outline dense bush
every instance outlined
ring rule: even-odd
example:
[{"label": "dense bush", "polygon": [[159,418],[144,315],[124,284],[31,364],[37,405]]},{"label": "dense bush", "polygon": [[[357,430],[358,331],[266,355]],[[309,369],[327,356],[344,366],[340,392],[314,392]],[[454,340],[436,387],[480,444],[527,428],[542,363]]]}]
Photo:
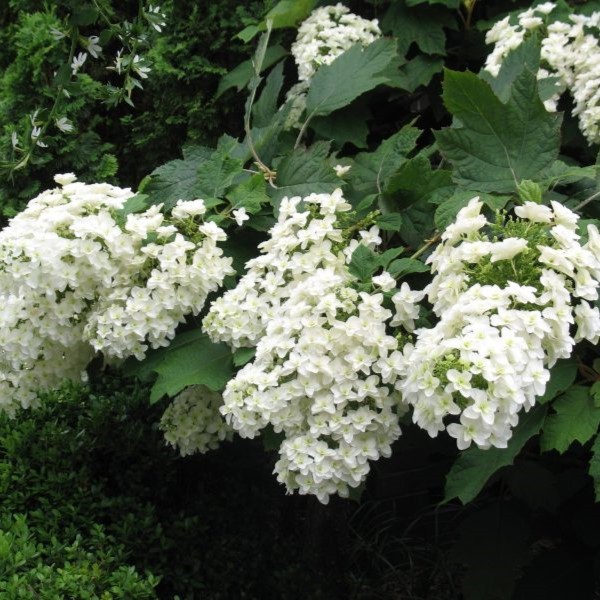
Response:
[{"label": "dense bush", "polygon": [[[284,497],[270,478],[270,461],[264,458],[260,448],[226,447],[223,455],[185,461],[169,450],[156,426],[162,407],[148,405],[147,390],[110,374],[91,389],[72,385],[46,395],[41,408],[21,413],[15,420],[0,418],[0,590],[9,598],[37,598],[36,593],[48,593],[41,598],[108,598],[182,598],[277,598],[298,598],[305,588],[316,598],[333,597],[324,593],[335,581],[313,581],[302,565],[311,563],[312,549],[304,548],[300,557],[296,549],[302,546],[302,513],[291,513],[285,508]],[[280,527],[287,520],[288,535]]]}]

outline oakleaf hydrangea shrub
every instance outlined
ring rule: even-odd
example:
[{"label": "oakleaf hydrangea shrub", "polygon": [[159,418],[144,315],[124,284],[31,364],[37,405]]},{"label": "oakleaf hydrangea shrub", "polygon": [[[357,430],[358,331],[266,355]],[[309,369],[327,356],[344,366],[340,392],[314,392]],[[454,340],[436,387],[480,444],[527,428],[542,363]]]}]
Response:
[{"label": "oakleaf hydrangea shrub", "polygon": [[240,436],[253,438],[268,426],[284,436],[275,470],[286,489],[315,494],[325,503],[332,493],[348,496],[350,487],[357,487],[369,473],[369,461],[391,455],[391,445],[400,435],[398,416],[405,411],[400,398],[392,389],[402,365],[401,343],[391,328],[402,325],[411,331],[419,310],[414,304],[422,295],[407,288],[395,293],[396,282],[385,270],[362,287],[347,266],[358,245],[374,249],[382,242],[377,226],[363,229],[364,222],[351,223],[350,208],[339,189],[332,193],[282,199],[277,225],[272,228],[269,239],[260,245],[261,255],[247,263],[248,270],[238,285],[213,303],[203,326],[214,341],[226,341],[234,347],[256,346],[256,356],[226,385],[221,411]]},{"label": "oakleaf hydrangea shrub", "polygon": [[598,58],[600,51],[598,35],[600,27],[600,12],[594,12],[591,16],[570,14],[567,23],[559,19],[557,5],[548,1],[517,14],[517,24],[510,24],[510,16],[498,21],[487,33],[486,42],[495,44],[492,53],[487,57],[485,69],[495,77],[499,74],[503,61],[510,52],[520,46],[530,32],[539,31],[542,37],[541,44],[541,55],[542,65],[537,74],[539,80],[553,78],[557,91],[544,103],[548,111],[557,111],[557,103],[562,93],[568,90],[574,99],[573,115],[578,117],[581,131],[590,143],[600,144],[600,62]]},{"label": "oakleaf hydrangea shrub", "polygon": [[219,287],[225,276],[232,274],[231,259],[225,258],[216,243],[226,236],[214,223],[201,221],[206,208],[201,200],[179,202],[167,219],[156,205],[139,214],[125,214],[125,205],[133,196],[132,191],[105,184],[85,184],[77,182],[73,174],[55,176],[60,187],[42,193],[0,233],[0,294],[4,308],[0,317],[2,409],[13,412],[18,405],[26,407],[36,402],[36,391],[58,386],[63,379],[77,380],[85,376],[84,370],[96,352],[102,352],[107,359],[143,358],[147,349],[167,345],[185,316],[200,312],[208,294]]},{"label": "oakleaf hydrangea shrub", "polygon": [[577,230],[579,217],[559,202],[551,201],[552,208],[529,201],[515,208],[515,217],[499,213],[496,222],[490,222],[481,212],[483,202],[474,197],[441,236],[442,241],[428,259],[435,274],[425,291],[439,320],[433,328],[416,330],[416,342],[404,347],[404,368],[396,386],[413,409],[413,420],[433,436],[444,429],[456,439],[459,449],[465,449],[473,442],[483,448],[506,446],[521,411],[532,409],[538,396],[543,394],[550,376],[549,368],[559,359],[570,357],[575,343],[584,339],[597,343],[600,337],[600,312],[596,304],[600,274],[600,236],[595,225],[587,225],[588,241],[583,245]]}]

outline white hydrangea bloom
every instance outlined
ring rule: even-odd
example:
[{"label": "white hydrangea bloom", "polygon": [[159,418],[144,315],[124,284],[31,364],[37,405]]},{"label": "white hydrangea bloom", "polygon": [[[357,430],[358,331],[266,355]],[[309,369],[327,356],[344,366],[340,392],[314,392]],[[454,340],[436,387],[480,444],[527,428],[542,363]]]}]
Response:
[{"label": "white hydrangea bloom", "polygon": [[486,35],[486,43],[495,45],[493,50],[486,60],[485,69],[495,77],[499,72],[503,61],[510,51],[521,45],[529,30],[539,29],[544,31],[541,49],[542,68],[537,72],[538,79],[557,78],[556,93],[544,103],[547,110],[554,113],[557,109],[557,102],[563,92],[569,90],[575,102],[573,113],[579,120],[581,131],[590,143],[600,143],[600,49],[598,31],[600,24],[600,11],[589,16],[579,15],[570,15],[570,24],[559,21],[550,22],[545,29],[542,29],[555,7],[553,3],[548,2],[526,10],[517,16],[518,25],[511,25],[509,16],[493,25]]},{"label": "white hydrangea bloom", "polygon": [[[149,346],[154,348],[168,344],[186,314],[198,314],[208,294],[217,289],[225,276],[233,272],[230,258],[224,258],[214,239],[197,234],[193,242],[185,239],[176,227],[183,223],[175,219],[167,225],[158,205],[140,214],[129,214],[124,224],[118,212],[134,194],[129,190],[102,183],[89,185],[77,182],[73,173],[55,177],[61,187],[46,191],[37,197],[0,232],[0,299],[5,307],[0,316],[0,406],[11,412],[19,405],[26,407],[34,403],[37,390],[56,386],[63,378],[78,379],[96,351],[102,351],[107,358],[143,357]],[[149,234],[156,234],[156,243],[146,244]]]},{"label": "white hydrangea bloom", "polygon": [[[417,329],[415,343],[405,346],[403,368],[395,386],[414,409],[413,420],[433,436],[445,429],[455,438],[461,450],[473,443],[481,447],[505,447],[521,410],[529,410],[544,391],[550,374],[548,369],[559,359],[569,357],[576,342],[584,338],[595,344],[600,337],[600,312],[587,302],[597,300],[600,275],[600,251],[597,228],[588,226],[589,241],[582,246],[577,231],[578,215],[554,201],[551,208],[528,202],[514,210],[518,217],[494,228],[480,212],[483,204],[474,197],[442,235],[443,241],[429,258],[435,276],[425,290],[440,320],[433,329]],[[490,238],[487,232],[491,228],[496,236],[500,230],[504,239]],[[570,330],[573,324],[576,328],[574,337]],[[511,235],[520,231],[523,237]]]},{"label": "white hydrangea bloom", "polygon": [[221,394],[213,392],[201,384],[188,387],[175,397],[162,416],[160,426],[164,433],[165,440],[180,452],[181,456],[187,456],[198,452],[205,453],[212,449],[216,449],[222,441],[232,439],[233,431],[226,423],[219,410],[223,403]]},{"label": "white hydrangea bloom", "polygon": [[365,479],[370,469],[369,461],[390,455],[391,445],[400,435],[398,417],[405,409],[393,388],[403,360],[398,340],[387,332],[391,321],[410,328],[418,310],[414,305],[424,295],[413,292],[404,284],[396,303],[404,309],[396,315],[384,305],[383,289],[389,293],[395,287],[393,278],[385,272],[373,278],[372,292],[358,291],[347,265],[352,255],[347,249],[361,243],[373,248],[382,241],[376,228],[359,232],[349,245],[337,220],[351,207],[343,199],[340,189],[330,194],[319,194],[283,200],[278,221],[261,247],[262,255],[248,263],[248,271],[236,287],[214,302],[204,322],[204,328],[213,339],[227,342],[234,347],[256,346],[256,356],[228,384],[223,395],[224,404],[221,410],[233,428],[244,437],[254,437],[267,426],[284,436],[275,470],[279,480],[291,491],[314,494],[324,503],[334,493],[345,496]]},{"label": "white hydrangea bloom", "polygon": [[350,12],[348,8],[339,3],[334,6],[326,6],[318,8],[300,25],[295,43],[292,46],[291,51],[298,67],[299,81],[305,81],[310,80],[320,66],[330,64],[340,55],[354,45],[360,44],[366,47],[382,35],[376,19],[370,21]]}]

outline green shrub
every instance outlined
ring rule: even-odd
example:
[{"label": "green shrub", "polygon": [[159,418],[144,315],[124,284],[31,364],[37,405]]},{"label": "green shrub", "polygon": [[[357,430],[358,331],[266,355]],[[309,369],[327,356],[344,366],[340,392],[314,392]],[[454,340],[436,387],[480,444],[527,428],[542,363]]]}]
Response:
[{"label": "green shrub", "polygon": [[115,543],[114,539],[106,535],[101,526],[94,526],[85,538],[78,534],[71,542],[65,543],[54,537],[44,543],[39,540],[46,535],[38,536],[38,529],[29,527],[25,515],[12,515],[4,514],[0,520],[0,593],[5,600],[30,599],[52,600],[74,598],[81,600],[139,600],[156,598],[154,589],[159,580],[151,575],[139,576],[134,567],[125,565],[123,547]]}]

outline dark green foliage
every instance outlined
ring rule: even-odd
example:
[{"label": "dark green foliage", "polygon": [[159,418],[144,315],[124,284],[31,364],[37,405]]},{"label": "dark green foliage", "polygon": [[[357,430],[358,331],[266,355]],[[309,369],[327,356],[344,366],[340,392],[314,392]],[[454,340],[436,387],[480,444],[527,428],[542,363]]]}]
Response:
[{"label": "dark green foliage", "polygon": [[[156,594],[160,599],[187,598],[231,599],[298,598],[305,592],[313,599],[336,597],[325,590],[336,590],[335,576],[325,581],[310,579],[305,562],[311,560],[313,549],[307,548],[298,556],[299,541],[293,514],[285,507],[283,490],[271,477],[272,466],[260,443],[237,442],[209,455],[184,460],[167,447],[156,425],[165,406],[149,406],[147,389],[133,385],[112,375],[100,377],[92,389],[71,385],[45,396],[39,409],[21,412],[14,421],[0,417],[0,598],[36,600],[28,584],[45,599],[67,598],[136,599],[154,598],[152,590],[158,579]],[[286,533],[281,529],[291,517]],[[10,553],[2,548],[10,542]],[[14,552],[21,552],[23,561]]]},{"label": "dark green foliage", "polygon": [[[73,122],[76,132],[64,134],[50,128],[44,139],[49,148],[37,148],[26,167],[10,174],[4,169],[0,174],[0,212],[10,216],[43,189],[53,186],[52,176],[56,173],[73,171],[81,181],[107,181],[135,187],[141,179],[159,165],[178,156],[183,142],[212,144],[223,130],[234,131],[240,122],[240,99],[214,100],[219,78],[230,68],[247,56],[247,47],[240,41],[232,41],[233,35],[242,28],[246,19],[262,13],[269,3],[257,0],[242,6],[229,0],[206,3],[170,1],[160,4],[167,17],[167,26],[148,55],[153,69],[142,90],[136,90],[133,95],[134,108],[125,104],[112,108],[101,104],[102,84],[107,81],[107,72],[99,67],[93,78],[81,76],[77,95],[63,102],[61,114]],[[37,109],[46,109],[41,114],[46,115],[56,96],[52,74],[65,64],[69,52],[67,39],[55,40],[50,30],[53,26],[60,29],[65,8],[20,0],[0,7],[1,38],[3,51],[0,60],[0,155],[0,163],[14,159],[10,135],[14,129],[30,131],[29,116]],[[137,2],[118,3],[119,18],[132,18],[137,12]],[[116,54],[118,47],[113,41],[105,48],[108,56]],[[84,29],[83,34],[92,35],[98,28]]]}]

